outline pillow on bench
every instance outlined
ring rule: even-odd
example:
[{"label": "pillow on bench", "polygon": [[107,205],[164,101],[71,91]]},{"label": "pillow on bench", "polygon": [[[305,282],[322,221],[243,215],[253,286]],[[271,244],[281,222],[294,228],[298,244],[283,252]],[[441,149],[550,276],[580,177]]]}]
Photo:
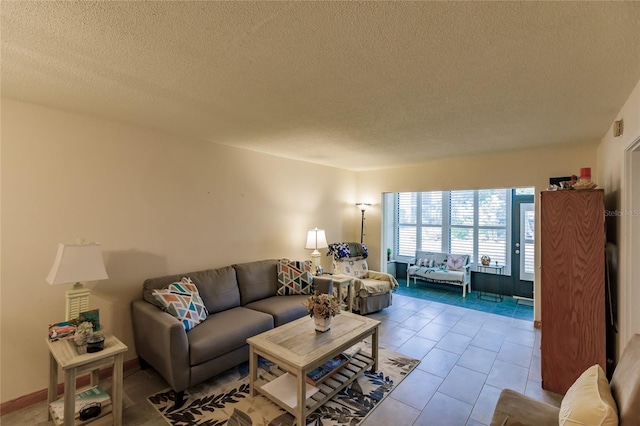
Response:
[{"label": "pillow on bench", "polygon": [[465,268],[466,263],[467,265],[467,261],[468,255],[454,255],[452,254],[448,256],[446,267],[448,270],[455,271],[463,271]]}]

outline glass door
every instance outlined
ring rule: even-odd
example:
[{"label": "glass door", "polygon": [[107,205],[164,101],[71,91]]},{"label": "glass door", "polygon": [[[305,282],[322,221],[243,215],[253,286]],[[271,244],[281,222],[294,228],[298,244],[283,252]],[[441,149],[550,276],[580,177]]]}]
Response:
[{"label": "glass door", "polygon": [[518,188],[514,192],[514,200],[512,214],[512,242],[511,249],[512,253],[511,272],[511,278],[513,291],[513,295],[522,298],[533,299],[534,264],[535,250],[535,218],[534,195],[519,193]]},{"label": "glass door", "polygon": [[535,214],[534,203],[520,203],[520,265],[519,276],[521,281],[534,281],[534,264],[535,248],[534,244],[535,234]]}]

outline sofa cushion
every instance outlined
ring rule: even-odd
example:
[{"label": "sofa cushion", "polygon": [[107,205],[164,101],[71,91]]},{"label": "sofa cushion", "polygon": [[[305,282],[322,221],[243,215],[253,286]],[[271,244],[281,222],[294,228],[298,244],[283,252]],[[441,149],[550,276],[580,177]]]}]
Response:
[{"label": "sofa cushion", "polygon": [[597,364],[586,370],[571,386],[567,391],[561,403],[559,417],[559,426],[580,425],[605,425],[614,426],[618,425],[618,419],[616,403],[613,399],[608,381],[602,368]]},{"label": "sofa cushion", "polygon": [[162,289],[174,282],[179,282],[184,276],[189,277],[198,288],[199,293],[207,309],[210,314],[231,308],[236,307],[240,305],[240,294],[236,278],[235,269],[230,266],[222,268],[205,270],[183,274],[171,275],[155,278],[145,280],[143,287],[143,299],[162,308],[151,294],[154,289]]},{"label": "sofa cushion", "polygon": [[303,304],[307,299],[309,295],[293,295],[289,296],[276,296],[252,302],[244,306],[244,307],[268,314],[274,317],[274,326],[276,327],[307,315],[307,311]]},{"label": "sofa cushion", "polygon": [[190,331],[187,335],[190,351],[190,365],[197,365],[242,347],[247,344],[245,339],[271,329],[274,327],[273,317],[264,313],[242,307],[237,307],[211,315],[197,327]]},{"label": "sofa cushion", "polygon": [[313,286],[312,261],[291,261],[284,259],[277,262],[278,289],[276,294],[281,295],[309,295],[313,293]]},{"label": "sofa cushion", "polygon": [[185,277],[180,282],[172,283],[165,289],[153,290],[153,296],[165,311],[181,321],[186,331],[191,330],[207,318],[208,313],[195,285],[191,281],[190,279]]},{"label": "sofa cushion", "polygon": [[465,272],[461,271],[454,271],[438,268],[419,267],[414,265],[408,268],[408,276],[414,276],[428,280],[443,282],[447,282],[463,284],[465,279]]},{"label": "sofa cushion", "polygon": [[278,286],[277,267],[277,260],[264,260],[232,265],[236,271],[236,275],[241,299],[241,305],[245,305],[254,301],[277,295]]},{"label": "sofa cushion", "polygon": [[240,293],[237,282],[235,270],[230,266],[217,269],[211,269],[192,274],[190,276],[198,288],[205,304],[210,314],[240,306]]}]

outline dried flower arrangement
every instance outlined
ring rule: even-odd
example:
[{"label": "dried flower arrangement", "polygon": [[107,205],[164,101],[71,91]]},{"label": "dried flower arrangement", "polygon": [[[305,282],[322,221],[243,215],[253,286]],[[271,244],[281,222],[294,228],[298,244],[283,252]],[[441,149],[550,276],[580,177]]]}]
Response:
[{"label": "dried flower arrangement", "polygon": [[319,294],[315,294],[310,296],[304,304],[311,318],[328,318],[337,315],[340,311],[340,305],[336,297],[325,293]]},{"label": "dried flower arrangement", "polygon": [[74,338],[75,343],[80,346],[86,344],[88,338],[93,335],[93,329],[94,325],[90,322],[86,321],[79,324],[76,329],[75,333]]}]

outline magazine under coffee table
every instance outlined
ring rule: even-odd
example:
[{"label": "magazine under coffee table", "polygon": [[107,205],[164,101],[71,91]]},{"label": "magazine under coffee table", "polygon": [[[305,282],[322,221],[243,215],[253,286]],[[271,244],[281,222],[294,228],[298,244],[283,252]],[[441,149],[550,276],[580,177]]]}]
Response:
[{"label": "magazine under coffee table", "polygon": [[[377,371],[378,353],[378,335],[379,321],[347,312],[342,312],[331,321],[331,329],[323,333],[316,332],[313,319],[305,317],[247,339],[250,349],[250,396],[255,396],[256,392],[260,392],[293,415],[299,426],[305,426],[307,416],[355,380],[358,376],[369,368],[373,371]],[[353,356],[347,364],[317,386],[319,390],[308,398],[303,397],[307,394],[306,374],[368,337],[372,336],[371,355],[360,352]],[[258,379],[257,374],[258,356],[262,356],[276,364],[282,371],[274,373],[276,376],[287,372],[295,376],[297,403],[293,408],[263,386],[276,377]]]}]

